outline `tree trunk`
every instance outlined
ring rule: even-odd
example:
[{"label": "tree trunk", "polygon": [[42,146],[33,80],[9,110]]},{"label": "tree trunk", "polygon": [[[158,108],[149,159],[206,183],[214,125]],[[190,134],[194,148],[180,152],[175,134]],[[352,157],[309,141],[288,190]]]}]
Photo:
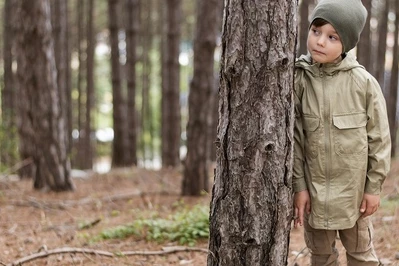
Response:
[{"label": "tree trunk", "polygon": [[194,74],[191,83],[188,101],[189,117],[187,127],[187,154],[184,165],[184,177],[182,187],[182,195],[200,195],[202,191],[209,191],[209,167],[208,165],[210,153],[208,149],[208,128],[210,124],[208,120],[213,109],[211,98],[215,96],[213,94],[215,85],[214,62],[214,54],[219,26],[216,19],[220,16],[221,0],[199,0],[197,3],[197,25],[194,43]]},{"label": "tree trunk", "polygon": [[86,49],[85,41],[85,26],[84,19],[85,5],[85,1],[77,1],[77,34],[78,36],[77,41],[77,45],[78,61],[79,61],[77,81],[77,90],[78,94],[77,105],[77,126],[79,134],[76,148],[77,152],[75,163],[77,168],[83,169],[85,168],[84,161],[85,161],[84,146],[86,135],[84,128],[84,119],[85,115],[84,108],[85,104],[83,101],[84,98],[85,100],[83,87],[84,83],[84,71],[85,59],[82,52]]},{"label": "tree trunk", "polygon": [[371,37],[370,22],[371,14],[372,0],[363,0],[364,5],[368,12],[367,20],[366,21],[365,26],[360,36],[359,42],[357,46],[357,56],[359,63],[363,65],[368,71],[371,71]]},{"label": "tree trunk", "polygon": [[180,147],[181,121],[180,108],[180,87],[179,85],[180,81],[179,48],[180,44],[182,4],[182,0],[166,0],[167,18],[167,38],[166,43],[167,47],[166,52],[166,65],[165,74],[167,77],[167,83],[162,92],[162,111],[163,115],[162,120],[162,166],[178,166],[180,163],[179,151]]},{"label": "tree trunk", "polygon": [[398,88],[398,83],[399,79],[398,74],[399,68],[398,63],[399,65],[399,44],[398,40],[399,36],[399,2],[395,0],[396,13],[395,28],[394,39],[393,56],[391,74],[390,86],[388,104],[388,114],[390,130],[392,146],[391,152],[391,156],[395,158],[396,146],[396,137],[397,127],[396,116],[397,110]]},{"label": "tree trunk", "polygon": [[1,117],[2,121],[0,127],[0,170],[4,164],[4,166],[9,167],[17,162],[17,153],[16,114],[16,104],[15,99],[16,93],[16,89],[12,67],[13,56],[12,49],[12,45],[14,34],[12,23],[13,11],[13,0],[5,0],[4,4],[3,21],[3,51],[4,73],[4,85],[1,92]]},{"label": "tree trunk", "polygon": [[110,35],[111,57],[112,94],[113,98],[113,122],[114,134],[112,154],[112,167],[128,166],[127,159],[125,150],[129,148],[126,146],[127,139],[127,129],[125,126],[126,118],[124,108],[125,110],[121,81],[120,59],[119,46],[118,33],[119,29],[118,24],[118,14],[117,10],[118,0],[108,0],[109,22]]},{"label": "tree trunk", "polygon": [[59,92],[60,97],[61,113],[61,117],[64,121],[65,126],[66,124],[65,145],[67,148],[67,154],[71,153],[70,152],[70,137],[71,133],[68,126],[69,122],[68,106],[69,102],[68,101],[70,92],[70,88],[67,88],[68,82],[67,83],[69,67],[70,65],[68,59],[68,35],[67,4],[67,0],[55,0],[50,2],[52,5],[52,19],[54,42],[55,59],[57,70],[57,84]]},{"label": "tree trunk", "polygon": [[126,65],[128,74],[127,77],[127,106],[128,142],[129,152],[128,165],[137,165],[137,117],[135,98],[136,100],[136,73],[137,55],[136,51],[138,39],[139,21],[139,0],[126,0],[126,44],[127,60]]},{"label": "tree trunk", "polygon": [[24,143],[31,142],[33,148],[29,154],[33,161],[34,173],[34,188],[39,189],[50,189],[56,191],[72,190],[73,186],[70,177],[70,167],[66,152],[65,139],[66,127],[61,111],[59,91],[57,87],[57,73],[54,56],[54,45],[52,39],[52,34],[50,12],[50,5],[48,0],[39,0],[35,1],[17,1],[17,17],[16,21],[18,32],[16,42],[17,62],[18,66],[17,71],[20,91],[19,100],[19,106],[21,122],[18,128],[20,138],[24,139]]},{"label": "tree trunk", "polygon": [[386,1],[382,1],[385,5],[381,14],[378,20],[378,48],[376,62],[376,66],[373,68],[377,71],[375,76],[384,92],[386,91],[385,84],[385,67],[387,44],[388,21],[389,7],[389,0],[384,0]]},{"label": "tree trunk", "polygon": [[83,143],[83,147],[80,147],[84,152],[85,155],[83,165],[84,169],[92,169],[93,165],[93,154],[94,156],[92,139],[91,135],[92,131],[92,112],[94,108],[95,91],[94,90],[94,54],[96,43],[95,39],[94,14],[94,0],[89,0],[88,5],[87,35],[87,47],[86,52],[87,56],[86,63],[86,74],[87,82],[86,97],[86,101],[85,122],[84,127],[85,137]]},{"label": "tree trunk", "polygon": [[263,1],[259,2],[239,0],[226,2],[222,43],[221,77],[219,109],[219,121],[217,141],[217,165],[210,212],[210,233],[208,265],[252,265],[287,265],[289,237],[292,217],[292,170],[294,113],[293,86],[296,34],[296,1],[292,0]]},{"label": "tree trunk", "polygon": [[309,23],[308,19],[309,15],[309,5],[311,0],[302,0],[301,4],[299,8],[300,12],[300,16],[299,35],[299,48],[298,53],[299,55],[306,54],[307,54],[307,40],[309,29]]},{"label": "tree trunk", "polygon": [[150,81],[151,69],[151,64],[150,55],[152,44],[152,21],[151,17],[152,9],[152,0],[148,0],[143,2],[142,9],[142,28],[141,26],[142,32],[141,40],[142,52],[141,61],[142,65],[141,82],[142,93],[141,112],[141,147],[143,162],[144,167],[146,161],[151,158],[151,154],[147,153],[151,151],[150,147],[151,139],[147,137],[150,136],[151,115],[150,95],[150,91],[151,85]]}]

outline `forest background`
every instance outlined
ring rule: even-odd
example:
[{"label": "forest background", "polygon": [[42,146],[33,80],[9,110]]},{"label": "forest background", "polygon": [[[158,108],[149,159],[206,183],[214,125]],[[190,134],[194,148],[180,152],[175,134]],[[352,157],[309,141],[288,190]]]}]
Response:
[{"label": "forest background", "polygon": [[[222,31],[223,1],[207,1],[175,0],[84,0],[29,1],[41,3],[24,6],[19,0],[1,0],[0,4],[1,12],[1,82],[0,171],[5,188],[13,187],[17,191],[33,181],[34,188],[47,191],[78,190],[74,197],[89,197],[90,191],[79,191],[80,181],[73,181],[71,176],[94,176],[93,173],[107,173],[111,168],[138,171],[149,169],[148,182],[157,183],[149,176],[163,173],[149,170],[175,171],[171,182],[175,187],[166,186],[176,194],[200,196],[209,192],[215,158],[215,140],[218,116],[218,89]],[[397,119],[399,4],[393,0],[365,0],[364,4],[369,11],[369,17],[355,53],[360,61],[379,81],[387,101],[393,145],[393,157],[396,152]],[[311,0],[299,1],[298,18],[298,55],[306,53],[307,19],[315,3]],[[54,132],[50,134],[44,130],[46,122],[56,125]],[[8,183],[16,175],[23,178],[20,184]],[[42,57],[40,51],[48,56],[42,65],[37,62]],[[51,145],[55,145],[60,152],[54,158]],[[37,8],[38,12],[29,17],[28,8]],[[47,209],[47,201],[32,208]],[[38,42],[28,38],[29,34],[43,39]],[[49,118],[45,116],[53,109],[56,113]],[[153,199],[146,199],[146,206],[153,204]],[[39,87],[29,87],[33,79]],[[39,127],[30,122],[31,115]],[[211,18],[205,18],[206,13],[212,13]],[[53,83],[41,83],[55,78]],[[34,194],[34,198],[41,198],[42,194]],[[48,199],[59,197],[51,193]],[[44,76],[35,76],[40,71]],[[25,201],[15,205],[26,205]],[[15,259],[17,252],[11,252]],[[102,179],[92,178],[97,182]],[[155,201],[163,201],[158,197]]]}]

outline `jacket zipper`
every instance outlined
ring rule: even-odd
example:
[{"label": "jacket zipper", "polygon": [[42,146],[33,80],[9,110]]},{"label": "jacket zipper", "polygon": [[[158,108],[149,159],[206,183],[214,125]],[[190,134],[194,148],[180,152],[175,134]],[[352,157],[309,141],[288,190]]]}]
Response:
[{"label": "jacket zipper", "polygon": [[328,202],[329,198],[330,188],[330,180],[331,158],[331,142],[330,133],[331,135],[330,128],[330,107],[329,92],[326,87],[325,82],[325,72],[321,69],[320,75],[322,79],[322,84],[324,99],[324,117],[325,139],[325,153],[326,157],[325,164],[326,191],[325,200],[325,214],[324,219],[325,227],[329,229],[329,224],[328,220],[329,214],[328,215],[329,209]]}]

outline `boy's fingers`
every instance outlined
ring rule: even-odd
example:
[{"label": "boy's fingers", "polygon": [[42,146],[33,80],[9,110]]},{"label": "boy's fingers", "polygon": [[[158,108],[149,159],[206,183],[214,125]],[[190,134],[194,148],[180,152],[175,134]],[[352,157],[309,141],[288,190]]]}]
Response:
[{"label": "boy's fingers", "polygon": [[366,207],[366,200],[363,199],[360,207],[360,211],[361,213],[365,213],[367,205]]},{"label": "boy's fingers", "polygon": [[310,202],[307,202],[306,207],[306,213],[309,215],[311,211],[311,207]]}]

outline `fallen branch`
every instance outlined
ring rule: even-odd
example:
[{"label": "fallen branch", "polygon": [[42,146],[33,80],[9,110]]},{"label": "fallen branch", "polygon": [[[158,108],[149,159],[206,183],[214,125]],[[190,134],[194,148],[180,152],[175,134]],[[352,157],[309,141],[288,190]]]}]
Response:
[{"label": "fallen branch", "polygon": [[113,253],[107,251],[90,249],[76,248],[69,247],[59,248],[51,250],[47,250],[24,257],[5,265],[8,266],[19,266],[30,261],[37,259],[46,257],[57,254],[68,253],[81,253],[85,255],[90,254],[99,255],[113,258],[115,255],[122,256],[145,255],[164,255],[179,252],[198,252],[209,253],[209,250],[204,248],[187,247],[181,246],[173,246],[171,247],[163,247],[161,251],[129,251]]},{"label": "fallen branch", "polygon": [[122,256],[141,255],[162,255],[179,252],[191,252],[189,251],[208,253],[209,251],[208,249],[202,248],[189,247],[179,246],[174,246],[170,247],[163,247],[161,251],[130,251],[120,252],[117,254]]},{"label": "fallen branch", "polygon": [[47,257],[51,255],[65,253],[76,253],[91,254],[100,255],[108,257],[113,257],[114,255],[113,253],[105,251],[99,250],[87,249],[77,248],[63,247],[65,248],[61,248],[50,250],[48,250],[33,254],[22,258],[8,264],[6,265],[9,266],[18,266],[23,264],[24,263],[37,259]]},{"label": "fallen branch", "polygon": [[128,193],[104,196],[100,198],[85,198],[78,200],[55,201],[49,202],[41,201],[29,196],[27,200],[7,200],[8,203],[16,206],[20,206],[35,207],[41,209],[65,209],[69,207],[77,206],[99,202],[111,202],[123,200],[130,199],[134,197],[141,196],[141,197],[149,195],[174,195],[173,193],[169,193],[164,191],[151,191],[149,192],[136,191]]},{"label": "fallen branch", "polygon": [[5,172],[1,173],[2,178],[6,178],[11,174],[16,172],[26,166],[34,162],[32,158],[28,158],[22,161],[17,163],[10,168],[5,170]]}]

